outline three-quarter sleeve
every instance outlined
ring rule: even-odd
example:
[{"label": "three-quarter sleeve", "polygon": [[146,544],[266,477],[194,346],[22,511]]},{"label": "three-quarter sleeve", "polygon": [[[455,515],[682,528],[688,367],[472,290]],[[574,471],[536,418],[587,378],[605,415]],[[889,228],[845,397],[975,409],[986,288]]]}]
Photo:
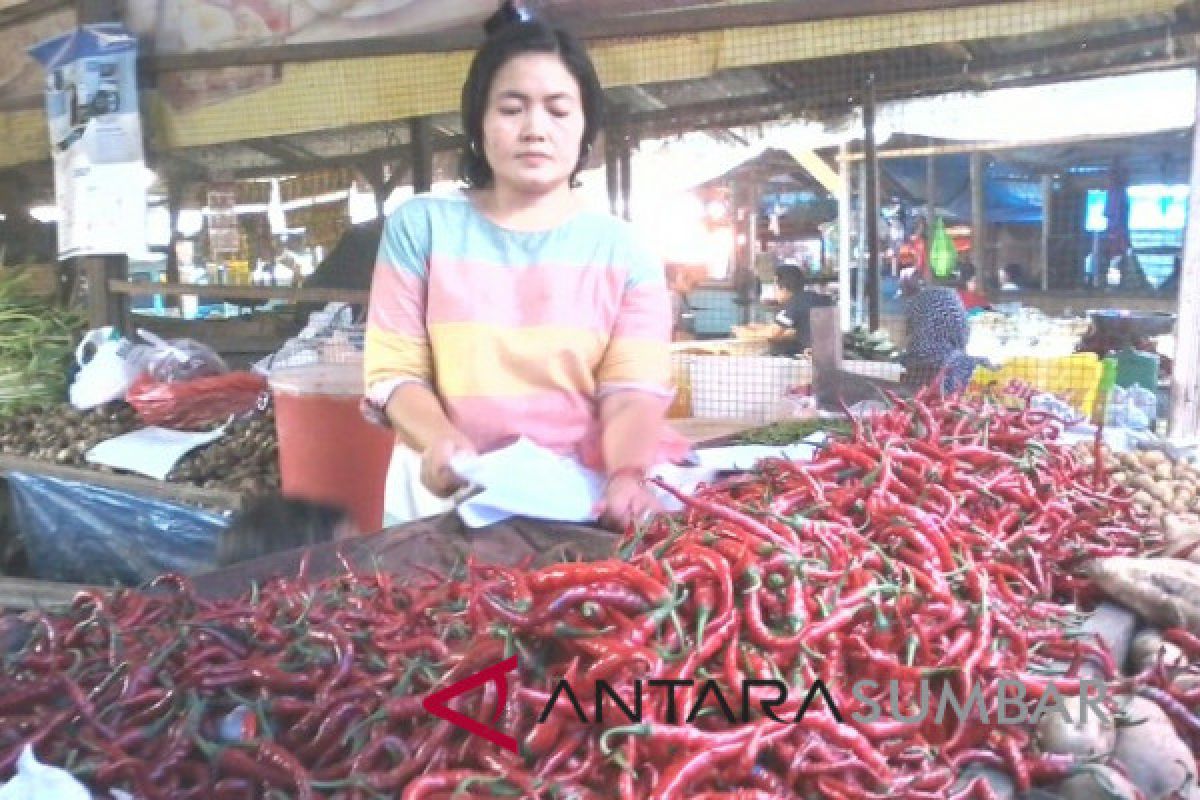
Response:
[{"label": "three-quarter sleeve", "polygon": [[630,244],[628,252],[629,267],[617,317],[610,339],[596,373],[598,396],[603,396],[614,391],[631,389],[643,391],[668,399],[674,394],[671,384],[670,349],[672,322],[671,300],[661,260],[646,246],[634,239]]},{"label": "three-quarter sleeve", "polygon": [[374,269],[366,328],[364,361],[366,400],[380,410],[398,386],[411,381],[433,386],[432,356],[426,324],[426,304],[429,254],[432,231],[428,212],[419,201],[409,201],[394,212],[385,225]]}]

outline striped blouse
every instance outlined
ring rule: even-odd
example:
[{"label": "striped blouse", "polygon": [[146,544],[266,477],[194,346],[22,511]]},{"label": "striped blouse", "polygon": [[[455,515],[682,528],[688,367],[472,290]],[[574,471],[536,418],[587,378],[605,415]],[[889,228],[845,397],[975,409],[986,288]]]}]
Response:
[{"label": "striped blouse", "polygon": [[440,397],[449,418],[482,453],[521,437],[599,468],[599,428],[596,401],[611,391],[634,388],[661,398],[665,408],[671,397],[669,351],[671,321],[670,300],[661,263],[634,235],[631,225],[606,213],[581,211],[554,229],[522,233],[500,227],[478,212],[464,192],[447,195],[419,195],[402,204],[386,221],[372,284],[366,335],[365,372],[368,400],[381,407],[398,385],[415,380],[426,384]]}]

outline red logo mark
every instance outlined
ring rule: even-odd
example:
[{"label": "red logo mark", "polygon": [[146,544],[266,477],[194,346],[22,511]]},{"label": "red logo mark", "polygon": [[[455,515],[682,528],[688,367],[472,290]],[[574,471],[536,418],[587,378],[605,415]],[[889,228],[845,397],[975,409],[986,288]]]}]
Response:
[{"label": "red logo mark", "polygon": [[497,663],[427,696],[422,704],[426,711],[457,726],[466,731],[482,737],[496,745],[515,754],[520,754],[516,738],[502,733],[448,707],[447,702],[478,687],[495,682],[499,699],[491,721],[494,726],[499,720],[508,702],[508,682],[505,674],[518,668],[518,656],[514,655],[504,661]]}]

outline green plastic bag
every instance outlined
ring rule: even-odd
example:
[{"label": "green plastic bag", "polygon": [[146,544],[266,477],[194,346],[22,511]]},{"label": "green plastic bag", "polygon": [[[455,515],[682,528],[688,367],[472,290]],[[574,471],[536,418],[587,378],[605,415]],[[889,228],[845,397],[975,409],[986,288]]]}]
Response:
[{"label": "green plastic bag", "polygon": [[957,265],[957,252],[952,238],[947,232],[942,218],[938,217],[935,222],[930,242],[929,257],[931,271],[938,278],[944,279],[953,274]]}]

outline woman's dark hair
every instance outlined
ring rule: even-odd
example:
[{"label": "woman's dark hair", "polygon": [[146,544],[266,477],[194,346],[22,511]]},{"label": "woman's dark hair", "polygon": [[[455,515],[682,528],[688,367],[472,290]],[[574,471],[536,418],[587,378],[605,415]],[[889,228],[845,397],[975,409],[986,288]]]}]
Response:
[{"label": "woman's dark hair", "polygon": [[576,186],[576,177],[585,165],[593,144],[603,124],[604,95],[592,61],[583,47],[571,34],[535,19],[509,0],[484,24],[487,38],[475,55],[462,90],[461,113],[465,136],[461,161],[462,179],[472,188],[491,187],[494,175],[484,153],[482,126],[495,73],[514,57],[528,53],[557,54],[579,85],[584,117],[584,128],[578,162],[571,176],[572,186]]}]

